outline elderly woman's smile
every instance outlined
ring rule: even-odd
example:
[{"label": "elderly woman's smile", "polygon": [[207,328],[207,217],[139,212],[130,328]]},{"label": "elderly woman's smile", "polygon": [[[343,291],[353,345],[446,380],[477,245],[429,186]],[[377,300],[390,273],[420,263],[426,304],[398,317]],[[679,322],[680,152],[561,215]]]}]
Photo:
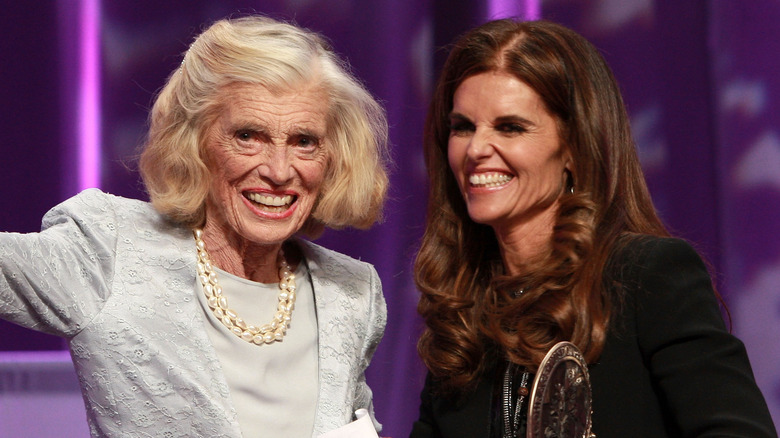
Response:
[{"label": "elderly woman's smile", "polygon": [[226,87],[221,94],[222,110],[212,125],[205,148],[207,163],[211,172],[211,186],[206,208],[206,228],[215,227],[243,240],[260,245],[278,245],[299,231],[310,215],[319,195],[328,162],[328,153],[326,137],[328,101],[318,84],[304,84],[291,90],[273,91],[261,85],[237,83]]},{"label": "elderly woman's smile", "polygon": [[275,196],[252,192],[245,192],[244,196],[259,208],[270,212],[279,213],[288,209],[294,201],[295,197],[291,195]]}]

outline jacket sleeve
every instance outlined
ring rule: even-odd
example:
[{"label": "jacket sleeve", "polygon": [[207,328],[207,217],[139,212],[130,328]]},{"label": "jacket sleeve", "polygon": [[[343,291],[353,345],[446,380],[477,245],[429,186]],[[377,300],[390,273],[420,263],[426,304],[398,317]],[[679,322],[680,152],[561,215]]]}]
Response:
[{"label": "jacket sleeve", "polygon": [[361,352],[361,368],[356,387],[355,400],[355,410],[361,408],[367,408],[378,432],[382,430],[382,426],[376,419],[374,412],[372,392],[366,381],[365,371],[369,365],[374,354],[384,334],[387,316],[386,303],[384,298],[380,279],[374,267],[368,264],[370,284],[368,294],[368,304],[366,322],[367,334]]},{"label": "jacket sleeve", "polygon": [[28,234],[0,233],[0,317],[28,328],[64,337],[71,337],[78,333],[100,309],[108,293],[114,261],[115,233],[107,233],[105,228],[110,226],[110,206],[105,194],[95,190],[91,190],[68,200],[49,211],[44,217],[42,232]]},{"label": "jacket sleeve", "polygon": [[686,242],[676,239],[654,239],[640,246],[636,268],[636,318],[639,347],[665,410],[674,424],[669,427],[677,429],[681,437],[778,437],[765,401],[756,384],[744,345],[726,329],[707,269],[698,254]]},{"label": "jacket sleeve", "polygon": [[439,431],[435,420],[432,396],[432,377],[429,372],[425,381],[425,385],[421,392],[420,398],[419,417],[413,424],[410,438],[441,438],[441,434]]}]

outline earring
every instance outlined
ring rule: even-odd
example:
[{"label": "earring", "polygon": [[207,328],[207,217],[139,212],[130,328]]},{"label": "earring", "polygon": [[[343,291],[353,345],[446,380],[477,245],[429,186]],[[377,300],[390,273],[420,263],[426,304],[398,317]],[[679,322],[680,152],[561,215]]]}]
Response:
[{"label": "earring", "polygon": [[567,170],[565,170],[567,178],[566,179],[567,192],[570,194],[574,194],[574,184],[573,177],[571,171]]}]

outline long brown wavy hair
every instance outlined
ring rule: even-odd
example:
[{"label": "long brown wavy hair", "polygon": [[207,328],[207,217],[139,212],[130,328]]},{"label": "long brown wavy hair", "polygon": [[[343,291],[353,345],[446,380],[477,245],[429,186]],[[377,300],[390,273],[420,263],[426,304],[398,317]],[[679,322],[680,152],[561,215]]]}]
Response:
[{"label": "long brown wavy hair", "polygon": [[[611,253],[629,236],[643,234],[668,235],[653,206],[637,156],[624,104],[614,77],[599,52],[579,34],[560,25],[544,21],[521,22],[508,19],[492,21],[470,31],[456,41],[443,68],[431,102],[425,128],[424,150],[430,185],[427,226],[415,264],[415,281],[422,294],[417,309],[427,324],[417,349],[441,390],[458,392],[475,384],[478,376],[504,358],[534,370],[552,345],[565,339],[577,345],[590,363],[597,359],[603,348],[610,319],[616,302],[607,289],[604,273]],[[466,78],[489,71],[507,72],[534,89],[558,123],[559,137],[574,159],[569,182],[574,190],[561,195],[549,256],[526,267],[524,274],[512,277],[505,274],[493,228],[470,221],[464,201],[448,164],[449,117],[455,91]]]}]

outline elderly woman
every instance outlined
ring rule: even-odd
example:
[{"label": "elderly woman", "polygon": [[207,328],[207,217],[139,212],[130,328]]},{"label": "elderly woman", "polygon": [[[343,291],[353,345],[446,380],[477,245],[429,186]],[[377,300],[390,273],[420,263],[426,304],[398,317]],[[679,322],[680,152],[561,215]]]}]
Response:
[{"label": "elderly woman", "polygon": [[387,311],[374,267],[295,237],[302,232],[314,237],[325,227],[368,227],[379,218],[386,189],[386,123],[384,112],[317,34],[259,16],[216,22],[196,39],[160,93],[151,112],[149,136],[139,164],[152,204],[89,190],[57,206],[45,216],[40,234],[0,234],[0,316],[23,326],[66,337],[81,384],[92,436],[290,436],[315,436],[351,422],[357,409],[366,408],[373,417],[372,396],[363,374],[383,333]]},{"label": "elderly woman", "polygon": [[422,293],[418,308],[427,325],[417,347],[429,371],[412,437],[524,437],[529,385],[547,351],[560,340],[575,343],[588,361],[593,393],[593,432],[599,437],[777,437],[764,400],[755,383],[743,344],[726,330],[705,264],[687,242],[669,237],[653,207],[637,157],[622,99],[612,74],[597,50],[578,34],[553,23],[503,20],[486,23],[462,36],[453,47],[435,91],[426,128],[425,153],[431,185],[427,227],[416,262],[416,281]]}]

